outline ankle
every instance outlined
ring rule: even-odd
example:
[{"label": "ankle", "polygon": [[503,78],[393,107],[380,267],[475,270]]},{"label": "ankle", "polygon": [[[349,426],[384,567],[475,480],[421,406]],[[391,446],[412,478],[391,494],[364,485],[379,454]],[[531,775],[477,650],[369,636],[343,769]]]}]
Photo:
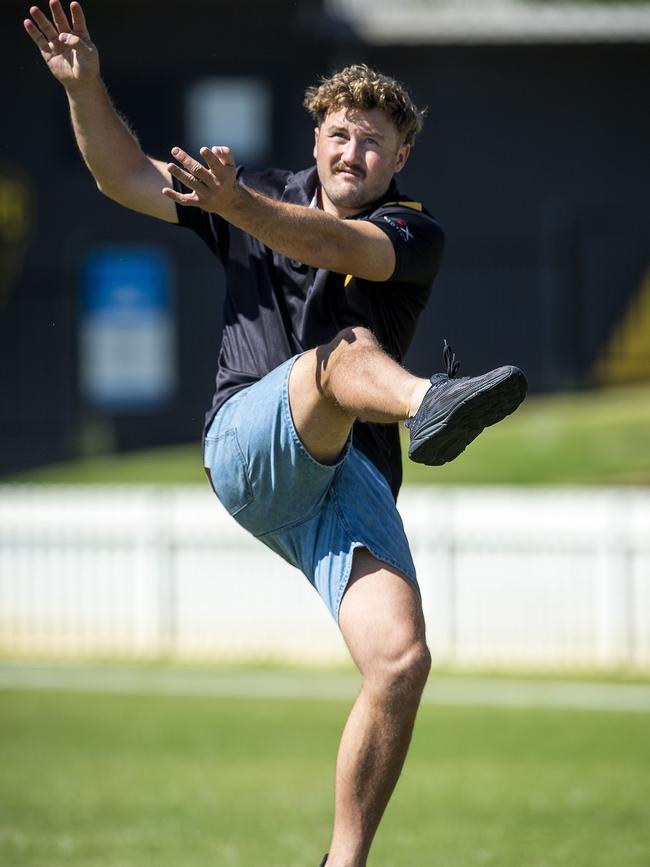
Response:
[{"label": "ankle", "polygon": [[357,835],[353,833],[351,837],[345,837],[337,842],[333,840],[331,844],[326,863],[326,867],[366,867],[368,855],[369,845],[364,841],[358,839]]},{"label": "ankle", "polygon": [[416,384],[413,388],[409,403],[409,413],[407,417],[410,418],[414,417],[423,401],[425,395],[431,386],[431,382],[427,379],[418,379]]},{"label": "ankle", "polygon": [[331,851],[328,856],[326,863],[326,867],[366,867],[366,857],[340,854]]}]

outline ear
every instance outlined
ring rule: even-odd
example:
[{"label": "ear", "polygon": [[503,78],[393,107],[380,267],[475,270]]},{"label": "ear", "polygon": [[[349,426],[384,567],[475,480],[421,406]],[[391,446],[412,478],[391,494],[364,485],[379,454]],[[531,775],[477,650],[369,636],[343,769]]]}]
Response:
[{"label": "ear", "polygon": [[318,126],[314,130],[314,141],[313,156],[316,160],[317,154],[319,139],[320,130]]},{"label": "ear", "polygon": [[408,159],[411,149],[411,144],[404,143],[400,148],[397,155],[396,160],[396,165],[393,173],[397,173],[402,170]]}]

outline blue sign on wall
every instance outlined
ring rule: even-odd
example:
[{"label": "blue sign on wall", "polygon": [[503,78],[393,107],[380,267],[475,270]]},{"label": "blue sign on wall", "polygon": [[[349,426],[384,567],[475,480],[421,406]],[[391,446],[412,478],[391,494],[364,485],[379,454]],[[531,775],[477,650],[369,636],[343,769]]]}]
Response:
[{"label": "blue sign on wall", "polygon": [[163,251],[156,247],[127,247],[99,248],[88,255],[83,267],[80,358],[82,391],[87,401],[95,406],[111,410],[150,409],[166,404],[173,395],[176,381],[176,352],[171,293],[171,270],[169,261]]}]

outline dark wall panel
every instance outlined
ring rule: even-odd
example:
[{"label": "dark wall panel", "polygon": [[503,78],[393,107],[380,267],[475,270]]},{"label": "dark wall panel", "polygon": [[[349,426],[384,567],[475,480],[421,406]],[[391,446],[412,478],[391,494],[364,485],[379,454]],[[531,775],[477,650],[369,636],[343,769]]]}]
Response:
[{"label": "dark wall panel", "polygon": [[[374,48],[365,52],[370,63],[408,82],[417,98],[430,107],[429,120],[404,174],[404,188],[423,197],[443,224],[448,238],[446,261],[435,288],[436,302],[424,314],[427,332],[456,335],[468,371],[513,359],[529,372],[533,389],[588,384],[590,367],[650,265],[650,119],[646,106],[650,83],[650,46],[571,46]],[[411,362],[420,369],[432,364],[420,342],[413,347]]]},{"label": "dark wall panel", "polygon": [[[117,106],[129,118],[147,152],[163,158],[183,137],[183,94],[188,83],[205,74],[264,76],[273,91],[273,142],[267,162],[295,169],[311,163],[312,124],[301,106],[304,88],[321,74],[350,61],[366,61],[409,83],[418,101],[429,106],[429,119],[400,182],[406,192],[423,199],[444,226],[447,238],[446,258],[408,361],[417,371],[430,372],[439,367],[438,345],[449,338],[469,374],[508,361],[523,366],[535,390],[588,385],[591,366],[624,312],[650,262],[650,115],[645,108],[650,87],[650,46],[376,47],[360,45],[349,31],[324,20],[319,3],[278,0],[229,4],[185,0],[181,24],[142,0],[89,0],[84,7],[102,56],[103,72]],[[105,242],[156,242],[168,249],[174,265],[176,325],[179,348],[179,389],[165,411],[106,419],[116,448],[198,439],[202,415],[210,400],[219,340],[224,280],[209,250],[188,233],[122,209],[100,195],[82,164],[71,135],[64,93],[48,74],[21,27],[27,6],[10,0],[4,3],[0,50],[16,76],[2,76],[3,117],[11,122],[0,143],[0,176],[23,178],[33,204],[23,252],[3,238],[0,277],[0,472],[78,454],[89,415],[79,396],[77,342],[81,260],[90,247]]]}]

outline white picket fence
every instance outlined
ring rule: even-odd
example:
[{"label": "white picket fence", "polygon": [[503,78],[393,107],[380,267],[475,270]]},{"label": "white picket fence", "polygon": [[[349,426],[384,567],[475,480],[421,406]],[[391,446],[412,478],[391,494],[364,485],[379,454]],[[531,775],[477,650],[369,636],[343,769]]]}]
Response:
[{"label": "white picket fence", "polygon": [[[237,527],[205,487],[38,486],[0,486],[0,655],[18,657],[113,657],[223,660],[252,659],[331,661],[347,658],[338,631],[316,594],[303,576]],[[650,491],[410,488],[401,492],[400,509],[410,538],[424,601],[430,647],[436,662],[472,666],[650,668]]]}]

